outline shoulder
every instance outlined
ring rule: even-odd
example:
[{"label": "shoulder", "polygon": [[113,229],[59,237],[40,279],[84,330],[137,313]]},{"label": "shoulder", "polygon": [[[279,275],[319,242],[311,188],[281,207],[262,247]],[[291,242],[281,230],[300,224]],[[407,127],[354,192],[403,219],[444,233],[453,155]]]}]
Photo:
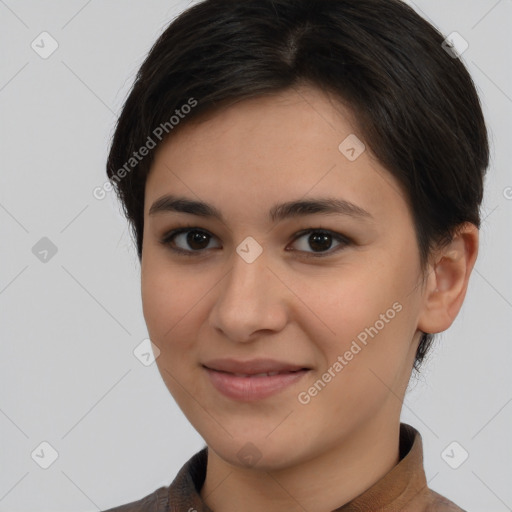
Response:
[{"label": "shoulder", "polygon": [[425,512],[467,512],[461,508],[451,501],[445,497],[429,488],[430,499],[429,502],[429,506],[425,510]]},{"label": "shoulder", "polygon": [[169,487],[161,487],[142,499],[103,511],[104,512],[168,512],[168,505]]},{"label": "shoulder", "polygon": [[199,491],[204,481],[206,471],[207,457],[207,448],[205,447],[194,455],[185,463],[169,486],[163,486],[157,489],[152,493],[141,499],[136,501],[105,510],[102,512],[170,512],[170,510],[195,510],[189,505],[196,505],[196,509],[210,511],[202,502]]}]

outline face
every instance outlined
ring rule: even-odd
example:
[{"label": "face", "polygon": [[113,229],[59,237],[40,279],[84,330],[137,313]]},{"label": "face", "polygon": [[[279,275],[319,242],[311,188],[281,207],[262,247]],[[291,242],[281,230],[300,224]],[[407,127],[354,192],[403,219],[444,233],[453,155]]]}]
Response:
[{"label": "face", "polygon": [[[230,463],[244,467],[248,453],[258,458],[260,468],[288,467],[337,448],[365,427],[397,421],[420,335],[418,323],[422,308],[419,254],[411,214],[398,183],[354,137],[362,138],[351,112],[316,89],[306,88],[239,102],[199,122],[185,125],[160,147],[146,183],[142,264],[142,306],[151,341],[161,350],[156,362],[163,379],[185,415],[215,453]],[[253,376],[270,370],[278,375]]]}]

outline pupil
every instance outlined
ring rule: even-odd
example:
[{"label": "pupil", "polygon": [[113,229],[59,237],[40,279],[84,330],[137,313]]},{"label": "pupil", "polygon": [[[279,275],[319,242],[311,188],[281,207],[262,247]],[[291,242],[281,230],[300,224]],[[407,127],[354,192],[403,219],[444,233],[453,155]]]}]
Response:
[{"label": "pupil", "polygon": [[331,235],[323,233],[324,234],[320,234],[311,234],[309,238],[309,242],[311,246],[315,251],[319,251],[329,249],[331,244],[330,239]]},{"label": "pupil", "polygon": [[190,231],[187,237],[187,242],[191,248],[196,249],[202,249],[208,245],[207,237],[209,236],[205,233],[202,233],[198,231]]}]

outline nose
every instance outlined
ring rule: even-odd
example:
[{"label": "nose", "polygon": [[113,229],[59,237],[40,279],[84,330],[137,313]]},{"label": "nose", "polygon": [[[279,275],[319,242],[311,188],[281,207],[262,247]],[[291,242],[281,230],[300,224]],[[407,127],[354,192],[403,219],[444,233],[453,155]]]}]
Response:
[{"label": "nose", "polygon": [[209,316],[209,320],[212,327],[234,342],[247,342],[255,340],[259,335],[282,331],[287,321],[286,293],[290,293],[270,268],[271,264],[264,251],[256,260],[249,263],[235,252],[232,258],[232,268],[216,288],[217,292],[216,299]]}]

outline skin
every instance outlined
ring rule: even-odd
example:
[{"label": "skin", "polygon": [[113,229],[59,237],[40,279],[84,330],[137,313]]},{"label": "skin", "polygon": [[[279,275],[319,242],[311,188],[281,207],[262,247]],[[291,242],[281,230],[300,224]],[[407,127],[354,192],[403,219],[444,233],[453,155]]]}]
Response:
[{"label": "skin", "polygon": [[[215,512],[248,511],[329,511],[343,505],[370,487],[398,462],[400,413],[421,332],[442,332],[452,324],[462,304],[478,249],[478,229],[471,224],[464,225],[451,244],[434,253],[426,271],[422,274],[412,217],[403,192],[391,174],[381,166],[368,148],[352,162],[337,147],[351,133],[363,140],[351,111],[316,88],[304,87],[239,102],[200,120],[185,124],[159,147],[146,184],[141,284],[144,315],[152,342],[159,348],[158,369],[177,404],[208,445],[208,466],[201,496]],[[243,403],[223,396],[212,385],[201,363],[220,356],[245,360],[266,356],[312,368],[299,382],[266,399]],[[272,224],[267,213],[275,203],[329,196],[349,201],[371,213],[369,219],[322,213],[290,218]],[[306,405],[298,402],[298,394],[308,390],[350,347],[357,335],[372,325],[397,301],[403,307]],[[170,193],[210,203],[220,210],[226,222],[179,212],[148,213],[151,205],[163,195]],[[211,235],[195,256],[179,255],[160,242],[170,230],[184,226],[205,230]],[[345,246],[333,238],[316,258],[315,245],[308,242],[309,233],[296,238],[298,230],[322,228],[348,237],[353,242]],[[235,250],[248,235],[254,238],[264,251],[253,263],[247,263]],[[238,457],[237,452],[251,442],[260,458],[255,465]],[[193,251],[185,235],[174,238],[174,247]]]}]

